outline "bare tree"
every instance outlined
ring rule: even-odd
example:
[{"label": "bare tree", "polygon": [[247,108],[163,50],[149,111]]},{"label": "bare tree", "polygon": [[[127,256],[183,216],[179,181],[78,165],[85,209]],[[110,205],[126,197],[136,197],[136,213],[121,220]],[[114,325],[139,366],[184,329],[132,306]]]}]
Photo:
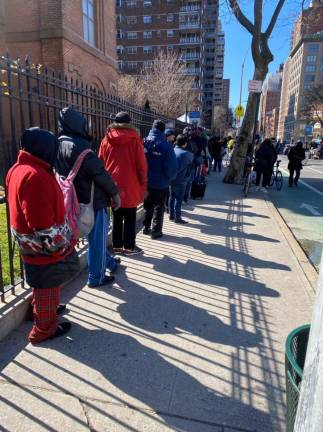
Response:
[{"label": "bare tree", "polygon": [[[238,0],[228,0],[229,6],[239,23],[251,34],[252,38],[251,48],[254,65],[254,70],[253,79],[263,82],[268,72],[268,67],[274,58],[268,43],[270,37],[276,24],[278,17],[286,0],[278,0],[275,9],[267,27],[264,31],[262,30],[263,18],[263,0],[254,0],[254,22],[251,22],[241,10]],[[240,140],[236,146],[231,160],[231,164],[224,179],[225,183],[240,183],[242,178],[245,161],[249,142],[254,126],[256,114],[259,104],[260,94],[254,93],[249,93],[246,111],[241,128],[241,135],[245,138]]]},{"label": "bare tree", "polygon": [[152,109],[162,114],[172,117],[177,117],[186,111],[197,107],[198,91],[193,89],[195,82],[194,76],[185,74],[186,65],[180,60],[176,54],[159,51],[159,52],[149,67],[144,67],[138,75],[122,75],[119,80],[118,87],[118,92],[119,96],[128,101],[142,106],[148,100]]},{"label": "bare tree", "polygon": [[215,132],[217,135],[222,136],[227,132],[231,125],[229,122],[229,110],[226,109],[222,106],[215,106],[213,112],[213,121]]},{"label": "bare tree", "polygon": [[301,115],[304,120],[309,124],[314,123],[320,123],[322,129],[323,127],[323,84],[318,84],[320,85],[315,86],[309,90],[304,94],[304,97],[301,110]]}]

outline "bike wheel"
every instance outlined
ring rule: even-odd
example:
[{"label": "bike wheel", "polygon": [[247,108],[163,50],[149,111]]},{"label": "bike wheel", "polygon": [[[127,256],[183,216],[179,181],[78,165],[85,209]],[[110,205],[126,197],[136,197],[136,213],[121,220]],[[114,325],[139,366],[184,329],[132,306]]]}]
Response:
[{"label": "bike wheel", "polygon": [[276,188],[279,192],[282,189],[283,185],[283,176],[281,171],[277,171],[275,180],[276,182]]},{"label": "bike wheel", "polygon": [[270,180],[269,186],[272,187],[275,181],[275,175],[273,172]]},{"label": "bike wheel", "polygon": [[243,189],[244,195],[246,197],[247,197],[250,189],[251,181],[251,174],[250,172],[246,178],[245,176],[245,181]]}]

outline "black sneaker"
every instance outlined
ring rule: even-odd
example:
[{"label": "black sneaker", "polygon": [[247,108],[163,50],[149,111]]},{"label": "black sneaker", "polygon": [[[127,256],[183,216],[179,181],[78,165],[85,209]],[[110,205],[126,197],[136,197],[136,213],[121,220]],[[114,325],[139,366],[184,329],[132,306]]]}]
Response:
[{"label": "black sneaker", "polygon": [[175,223],[180,224],[188,224],[189,222],[182,219],[177,219],[176,221],[175,219]]},{"label": "black sneaker", "polygon": [[169,218],[170,221],[174,221],[175,219],[175,217],[171,216]]},{"label": "black sneaker", "polygon": [[65,334],[70,330],[72,325],[71,322],[67,321],[65,322],[59,323],[56,332],[48,339],[52,339],[63,336]]},{"label": "black sneaker", "polygon": [[143,234],[146,235],[150,235],[151,233],[151,228],[146,228],[146,226],[143,230]]},{"label": "black sneaker", "polygon": [[163,233],[161,232],[154,232],[151,234],[151,238],[153,239],[157,239],[162,237],[163,235]]},{"label": "black sneaker", "polygon": [[143,254],[143,249],[139,248],[141,247],[136,246],[132,249],[124,249],[124,255],[127,256],[132,256],[134,255]]},{"label": "black sneaker", "polygon": [[115,281],[115,277],[113,276],[105,276],[102,282],[100,283],[91,283],[86,285],[90,288],[102,287],[100,286],[102,286],[113,283]]}]

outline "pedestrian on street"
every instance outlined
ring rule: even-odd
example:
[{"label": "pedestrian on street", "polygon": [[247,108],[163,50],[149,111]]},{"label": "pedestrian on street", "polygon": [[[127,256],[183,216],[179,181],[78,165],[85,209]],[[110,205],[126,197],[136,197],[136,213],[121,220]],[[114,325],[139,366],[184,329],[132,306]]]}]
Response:
[{"label": "pedestrian on street", "polygon": [[[150,131],[148,136],[144,142],[146,156],[148,164],[148,194],[144,202],[145,215],[143,224],[144,226],[144,235],[150,235],[154,239],[162,237],[163,222],[164,218],[165,204],[168,189],[172,180],[176,176],[177,166],[173,145],[166,140],[165,131],[165,124],[160,120],[155,120]],[[151,226],[153,220],[153,226]]]},{"label": "pedestrian on street", "polygon": [[131,125],[131,119],[129,113],[125,112],[119,112],[116,116],[114,122],[108,127],[106,135],[102,141],[99,152],[99,156],[103,162],[106,170],[109,172],[118,187],[121,199],[121,207],[117,210],[113,210],[113,225],[112,238],[113,248],[115,253],[123,253],[129,256],[144,252],[136,244],[136,226],[137,206],[143,202],[147,189],[147,164],[144,152],[143,142],[136,128]]},{"label": "pedestrian on street", "polygon": [[[288,154],[289,164],[288,163],[288,168],[290,173],[289,180],[289,187],[293,187],[293,183],[297,188],[298,184],[298,181],[300,177],[300,171],[301,171],[303,167],[302,162],[305,158],[305,151],[303,147],[303,143],[299,140],[296,145],[291,148]],[[295,176],[294,178],[294,174],[296,174]]]},{"label": "pedestrian on street", "polygon": [[178,135],[175,144],[175,153],[177,161],[177,174],[175,178],[171,183],[170,192],[169,208],[170,220],[178,224],[187,224],[188,222],[182,219],[181,214],[181,208],[184,197],[186,186],[190,179],[193,159],[192,153],[187,150],[187,138],[183,135]]},{"label": "pedestrian on street", "polygon": [[[114,282],[114,276],[110,275],[106,275],[106,269],[113,273],[117,270],[118,261],[110,255],[107,246],[107,241],[109,225],[109,216],[107,208],[113,205],[116,210],[120,205],[120,198],[117,187],[108,172],[105,170],[102,162],[93,151],[86,155],[79,171],[74,180],[74,184],[79,203],[88,204],[91,200],[91,195],[92,187],[94,188],[93,199],[93,207],[95,214],[95,223],[88,237],[88,286],[92,288],[101,286]],[[59,149],[56,167],[58,174],[66,178],[71,170],[80,154],[85,150],[91,148],[91,139],[87,131],[86,119],[78,112],[72,108],[68,107],[61,110],[59,114]]]},{"label": "pedestrian on street", "polygon": [[76,242],[73,231],[65,220],[65,211],[63,194],[57,181],[53,169],[57,156],[59,145],[57,138],[48,131],[37,128],[32,128],[24,131],[21,140],[21,149],[19,153],[17,162],[10,170],[7,176],[6,181],[8,192],[8,202],[10,213],[10,224],[13,235],[19,246],[25,272],[26,281],[32,289],[32,310],[34,322],[28,338],[31,343],[35,344],[45,340],[61,336],[70,330],[72,324],[68,321],[58,323],[57,314],[65,310],[65,305],[59,305],[60,293],[60,287],[69,280],[76,276],[80,270],[78,256],[74,249]]},{"label": "pedestrian on street", "polygon": [[213,164],[213,171],[216,172],[217,168],[220,173],[222,169],[222,160],[224,152],[224,149],[223,144],[220,140],[220,137],[216,136],[214,136],[209,140],[208,145],[209,152],[212,158]]},{"label": "pedestrian on street", "polygon": [[256,162],[255,169],[257,175],[256,180],[256,186],[259,187],[261,178],[262,176],[262,190],[266,192],[269,185],[273,169],[273,165],[277,156],[276,155],[274,148],[270,139],[265,139],[261,144],[255,154],[255,158]]},{"label": "pedestrian on street", "polygon": [[[174,145],[175,139],[175,131],[172,129],[169,128],[165,130],[165,134],[167,141],[173,145]],[[169,204],[170,192],[170,188],[168,188],[168,189],[165,202],[166,212],[167,213],[169,213]]]}]

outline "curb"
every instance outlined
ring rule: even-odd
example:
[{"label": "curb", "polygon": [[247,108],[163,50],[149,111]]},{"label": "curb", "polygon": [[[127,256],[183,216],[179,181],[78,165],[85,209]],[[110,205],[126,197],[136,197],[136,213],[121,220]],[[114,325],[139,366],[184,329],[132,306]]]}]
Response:
[{"label": "curb", "polygon": [[318,272],[307,256],[302,247],[295,236],[292,231],[287,224],[285,220],[279,210],[269,198],[265,196],[265,201],[267,205],[269,210],[280,229],[284,237],[291,249],[298,263],[301,270],[301,277],[305,279],[307,283],[310,287],[310,291],[307,292],[312,299],[316,292],[318,276]]},{"label": "curb", "polygon": [[[6,300],[6,303],[0,303],[0,341],[21,325],[25,319],[28,307],[31,300],[31,291],[29,287],[25,289],[17,287],[15,295],[9,295]],[[63,285],[64,290],[68,289],[70,284],[77,279],[82,272],[87,268],[87,244],[85,244],[77,249],[80,261],[80,271],[77,276]],[[137,233],[142,228],[141,223],[144,211],[143,207],[139,207],[137,213]],[[108,237],[108,245],[111,246],[111,236]]]}]

